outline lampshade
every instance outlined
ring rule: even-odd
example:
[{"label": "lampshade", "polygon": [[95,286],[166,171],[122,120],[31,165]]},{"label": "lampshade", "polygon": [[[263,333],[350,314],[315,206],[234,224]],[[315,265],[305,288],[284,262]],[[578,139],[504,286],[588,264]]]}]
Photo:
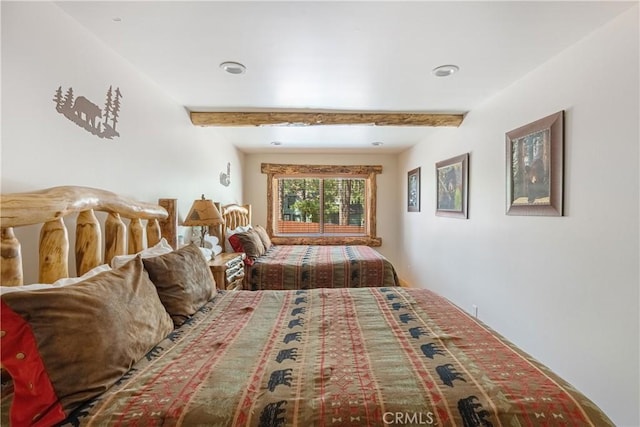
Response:
[{"label": "lampshade", "polygon": [[215,226],[224,223],[224,221],[220,213],[210,198],[206,200],[203,194],[202,198],[194,201],[192,206],[183,223],[184,226]]}]

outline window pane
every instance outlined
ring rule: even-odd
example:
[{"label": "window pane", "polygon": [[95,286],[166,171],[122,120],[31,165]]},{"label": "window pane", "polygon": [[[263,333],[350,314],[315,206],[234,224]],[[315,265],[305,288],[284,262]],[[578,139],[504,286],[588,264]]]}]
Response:
[{"label": "window pane", "polygon": [[364,234],[365,232],[365,181],[364,179],[334,178],[323,180],[323,190],[324,202],[323,207],[324,233],[329,234]]},{"label": "window pane", "polygon": [[363,235],[366,231],[366,180],[361,178],[279,178],[278,183],[278,220],[274,230],[276,234],[308,235],[312,234],[335,235]]},{"label": "window pane", "polygon": [[285,234],[316,234],[320,232],[319,215],[320,217],[320,180],[316,178],[290,179],[281,177],[278,182],[279,217],[276,226],[276,233]]}]

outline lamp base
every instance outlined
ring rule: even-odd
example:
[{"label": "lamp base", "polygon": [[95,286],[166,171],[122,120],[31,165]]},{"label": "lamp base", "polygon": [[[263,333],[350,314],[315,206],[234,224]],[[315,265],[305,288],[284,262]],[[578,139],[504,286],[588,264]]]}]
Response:
[{"label": "lamp base", "polygon": [[201,226],[200,247],[204,248],[205,246],[205,237],[207,233],[207,226]]}]

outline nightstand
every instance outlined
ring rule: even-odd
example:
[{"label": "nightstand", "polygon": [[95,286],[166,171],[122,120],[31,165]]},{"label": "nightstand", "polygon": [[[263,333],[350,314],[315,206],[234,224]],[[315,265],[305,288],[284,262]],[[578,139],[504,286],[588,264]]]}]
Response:
[{"label": "nightstand", "polygon": [[214,277],[218,289],[235,290],[243,288],[244,272],[244,265],[243,261],[246,256],[245,253],[219,253],[213,260],[209,261],[209,265]]}]

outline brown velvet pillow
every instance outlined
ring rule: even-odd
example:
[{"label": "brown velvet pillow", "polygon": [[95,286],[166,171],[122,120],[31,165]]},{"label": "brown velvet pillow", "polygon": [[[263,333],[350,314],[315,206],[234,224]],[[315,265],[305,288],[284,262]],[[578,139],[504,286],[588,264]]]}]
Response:
[{"label": "brown velvet pillow", "polygon": [[266,251],[272,246],[272,243],[269,236],[267,232],[262,226],[258,225],[254,227]]},{"label": "brown velvet pillow", "polygon": [[179,326],[215,295],[216,289],[215,282],[207,261],[198,247],[194,243],[172,252],[152,258],[146,258],[142,260],[151,280],[157,288],[160,299],[173,320],[175,325]]},{"label": "brown velvet pillow", "polygon": [[252,260],[254,260],[258,257],[264,254],[266,250],[258,233],[254,228],[253,228],[245,232],[235,234],[240,242],[241,242],[243,250],[246,254],[246,256]]},{"label": "brown velvet pillow", "polygon": [[67,417],[81,403],[102,393],[116,382],[142,357],[173,330],[172,321],[159,300],[156,290],[143,267],[141,259],[137,257],[119,269],[101,273],[77,284],[34,291],[8,293],[1,297],[1,362],[14,381],[14,397],[10,411],[11,425],[31,425],[37,421],[41,425],[53,425]]}]

